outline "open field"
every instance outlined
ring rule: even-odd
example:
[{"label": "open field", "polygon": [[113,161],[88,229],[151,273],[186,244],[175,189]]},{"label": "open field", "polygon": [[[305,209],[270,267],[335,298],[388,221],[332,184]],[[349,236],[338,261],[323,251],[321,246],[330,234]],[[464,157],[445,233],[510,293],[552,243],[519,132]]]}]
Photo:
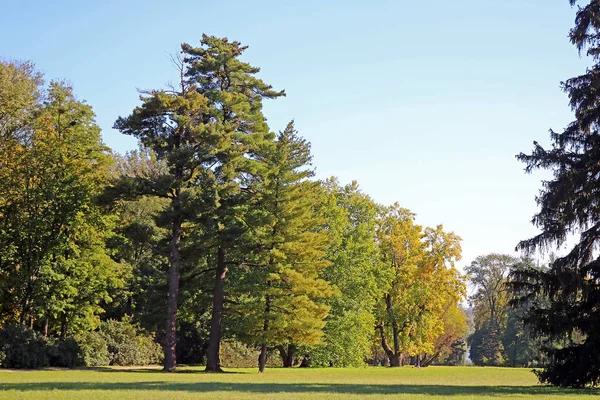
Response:
[{"label": "open field", "polygon": [[561,389],[538,385],[535,376],[527,369],[460,367],[433,367],[418,369],[409,367],[394,369],[380,367],[356,369],[270,369],[263,375],[259,375],[255,369],[232,369],[226,374],[203,374],[200,368],[181,368],[177,373],[165,374],[159,370],[125,369],[95,369],[27,371],[0,371],[0,399],[82,399],[86,400],[111,399],[244,399],[421,399],[429,398],[476,399],[590,399],[600,395],[600,390],[581,390]]}]

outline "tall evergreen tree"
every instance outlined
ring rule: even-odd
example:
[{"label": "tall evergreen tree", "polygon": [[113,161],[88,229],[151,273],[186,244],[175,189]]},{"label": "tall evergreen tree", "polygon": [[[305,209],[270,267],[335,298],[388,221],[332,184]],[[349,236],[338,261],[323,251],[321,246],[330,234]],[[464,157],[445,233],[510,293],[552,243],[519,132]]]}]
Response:
[{"label": "tall evergreen tree", "polygon": [[[571,234],[579,234],[579,241],[568,254],[555,260],[547,270],[526,269],[515,274],[515,278],[521,283],[518,288],[529,293],[525,298],[533,301],[534,305],[526,315],[526,320],[539,336],[546,338],[545,350],[552,362],[539,374],[540,381],[563,386],[581,386],[600,383],[600,335],[598,331],[600,324],[600,259],[595,251],[600,241],[600,196],[599,191],[600,161],[600,99],[597,89],[600,85],[600,0],[592,0],[578,8],[574,27],[569,34],[571,41],[580,52],[584,51],[594,63],[584,74],[570,79],[561,84],[567,94],[576,119],[562,132],[549,131],[553,147],[548,150],[536,142],[532,154],[520,154],[516,157],[525,163],[527,173],[537,169],[548,169],[554,172],[553,179],[543,182],[543,188],[536,200],[541,210],[533,217],[533,224],[543,232],[518,244],[519,249],[530,251],[562,245]],[[550,301],[548,307],[534,299],[540,293]],[[578,332],[583,341],[570,340]],[[551,344],[560,341],[565,346],[555,347]],[[578,0],[569,0],[573,7]]]},{"label": "tall evergreen tree", "polygon": [[160,162],[165,163],[165,169],[154,171],[150,174],[143,173],[133,176],[123,176],[111,190],[113,196],[131,199],[139,198],[143,196],[157,196],[168,200],[169,205],[163,209],[158,219],[161,225],[169,230],[167,237],[169,266],[168,275],[167,317],[164,348],[164,371],[173,371],[176,367],[176,335],[180,272],[182,263],[194,264],[194,258],[182,259],[182,240],[185,236],[186,225],[192,217],[198,176],[206,173],[215,162],[215,147],[223,142],[211,123],[209,116],[210,106],[206,98],[196,90],[196,86],[185,79],[185,75],[188,69],[182,60],[174,60],[180,74],[178,86],[165,90],[155,90],[143,93],[141,99],[143,104],[135,109],[131,115],[126,118],[120,117],[115,123],[115,128],[126,134],[137,137],[144,146],[152,150]]},{"label": "tall evergreen tree", "polygon": [[243,222],[244,204],[252,193],[249,189],[250,176],[257,173],[262,164],[256,160],[256,153],[265,141],[273,141],[273,136],[262,113],[263,99],[272,99],[285,95],[284,91],[277,91],[256,76],[260,69],[238,59],[247,48],[236,41],[203,35],[200,48],[183,44],[182,49],[188,68],[186,74],[188,85],[194,85],[194,90],[208,100],[211,112],[204,116],[204,121],[211,124],[211,132],[219,140],[213,147],[215,162],[206,172],[200,185],[203,191],[202,220],[204,239],[216,253],[213,303],[206,371],[221,371],[219,353],[222,331],[223,307],[225,296],[225,280],[229,266],[243,262],[243,256],[233,259],[233,252],[247,228]]},{"label": "tall evergreen tree", "polygon": [[318,213],[318,203],[320,199],[319,183],[308,180],[313,174],[309,164],[311,159],[309,144],[296,133],[292,122],[277,137],[275,145],[267,143],[257,159],[265,165],[265,170],[257,176],[257,180],[252,189],[256,191],[247,220],[252,229],[249,234],[256,247],[252,259],[253,268],[242,278],[241,287],[245,289],[246,295],[237,308],[242,318],[240,325],[242,329],[241,335],[260,346],[259,371],[264,372],[268,347],[286,347],[288,353],[293,346],[317,344],[323,333],[324,320],[329,308],[322,300],[331,294],[328,282],[320,278],[320,271],[329,263],[325,260],[327,235],[320,227],[324,222]]}]

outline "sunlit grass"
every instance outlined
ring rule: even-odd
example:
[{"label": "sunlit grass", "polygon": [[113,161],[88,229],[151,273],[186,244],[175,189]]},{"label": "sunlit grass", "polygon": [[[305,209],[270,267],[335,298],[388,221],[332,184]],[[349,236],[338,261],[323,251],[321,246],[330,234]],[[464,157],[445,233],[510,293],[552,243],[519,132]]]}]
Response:
[{"label": "sunlit grass", "polygon": [[418,369],[408,367],[397,369],[374,367],[353,369],[268,369],[265,374],[258,374],[255,369],[231,369],[225,374],[204,374],[201,368],[181,368],[175,373],[166,374],[157,369],[101,369],[22,371],[0,371],[0,399],[82,399],[86,400],[105,399],[194,399],[198,398],[223,399],[420,399],[428,398],[475,399],[589,399],[593,396],[600,396],[600,390],[570,390],[538,385],[536,377],[527,369],[460,367],[433,367]]}]

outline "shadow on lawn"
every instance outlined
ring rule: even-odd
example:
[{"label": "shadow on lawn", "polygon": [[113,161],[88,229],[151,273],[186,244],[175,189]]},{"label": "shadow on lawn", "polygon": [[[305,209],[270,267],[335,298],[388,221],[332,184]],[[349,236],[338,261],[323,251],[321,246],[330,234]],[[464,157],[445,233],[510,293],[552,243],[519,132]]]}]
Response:
[{"label": "shadow on lawn", "polygon": [[[153,373],[164,374],[165,372],[160,368],[126,368],[104,367],[84,367],[77,370],[88,371],[94,371],[112,373]],[[185,366],[183,367],[178,367],[172,374],[204,374],[204,370],[200,369],[193,369]],[[216,376],[220,375],[241,374],[245,374],[245,372],[231,371],[224,371],[219,373],[215,373]],[[209,372],[205,374],[211,374],[213,374]]]},{"label": "shadow on lawn", "polygon": [[494,395],[502,396],[521,395],[553,395],[569,397],[575,395],[581,395],[600,396],[600,390],[590,389],[575,390],[571,389],[563,389],[546,386],[468,386],[391,384],[387,385],[353,384],[346,384],[292,383],[288,384],[278,383],[242,383],[208,382],[186,383],[159,381],[144,382],[56,382],[0,383],[0,390],[33,391],[58,390],[72,391],[85,390],[146,390],[200,392],[204,393],[211,392],[236,391],[250,393],[330,393],[353,394],[423,394],[435,396]]}]

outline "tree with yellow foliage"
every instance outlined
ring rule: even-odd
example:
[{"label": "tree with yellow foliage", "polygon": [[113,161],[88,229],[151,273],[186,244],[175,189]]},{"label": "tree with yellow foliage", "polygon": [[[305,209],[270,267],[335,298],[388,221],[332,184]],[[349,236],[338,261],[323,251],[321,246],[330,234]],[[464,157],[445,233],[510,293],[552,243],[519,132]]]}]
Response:
[{"label": "tree with yellow foliage", "polygon": [[[417,365],[419,365],[421,355],[434,353],[436,339],[444,333],[444,313],[451,307],[455,307],[466,292],[465,279],[455,267],[455,262],[461,257],[460,237],[453,233],[445,233],[441,225],[423,230],[414,220],[414,215],[409,210],[401,208],[396,204],[384,210],[379,229],[379,240],[384,263],[393,270],[393,277],[389,284],[389,289],[380,303],[378,310],[379,322],[377,326],[382,346],[390,361],[390,366],[401,366],[403,362],[403,355],[417,356]],[[387,342],[390,335],[392,339],[392,346]]]}]

